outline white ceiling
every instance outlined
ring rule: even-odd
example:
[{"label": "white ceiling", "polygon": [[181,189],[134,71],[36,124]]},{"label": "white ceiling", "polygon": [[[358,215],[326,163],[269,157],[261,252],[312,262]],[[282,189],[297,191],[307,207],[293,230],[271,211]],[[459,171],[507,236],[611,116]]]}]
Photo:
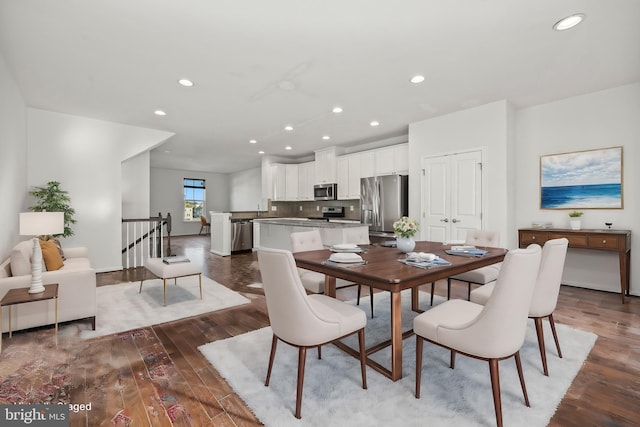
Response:
[{"label": "white ceiling", "polygon": [[[261,149],[268,155],[298,157],[311,155],[314,150],[333,145],[353,146],[407,134],[408,123],[503,99],[524,107],[640,81],[640,0],[454,0],[267,0],[0,0],[0,49],[29,107],[175,132],[175,136],[152,152],[152,166],[227,173],[259,166]],[[576,12],[586,13],[586,20],[574,29],[559,33],[550,28],[559,19]],[[185,88],[175,82],[184,76],[195,81],[195,87]],[[413,74],[425,74],[426,82],[416,85],[408,81]],[[337,116],[330,111],[337,104],[345,110]],[[152,114],[158,108],[168,112],[163,118]],[[371,119],[381,122],[378,127],[368,126]],[[291,133],[283,129],[288,123],[295,127]]]}]

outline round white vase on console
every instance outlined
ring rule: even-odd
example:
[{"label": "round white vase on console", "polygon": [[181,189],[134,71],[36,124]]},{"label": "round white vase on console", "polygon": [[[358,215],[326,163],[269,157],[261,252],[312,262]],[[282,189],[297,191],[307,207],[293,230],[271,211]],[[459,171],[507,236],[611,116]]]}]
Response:
[{"label": "round white vase on console", "polygon": [[574,219],[570,220],[570,226],[572,230],[580,230],[581,228],[581,220],[579,219]]},{"label": "round white vase on console", "polygon": [[397,247],[401,252],[406,253],[412,252],[415,247],[415,241],[413,237],[401,237],[397,236],[396,241]]}]

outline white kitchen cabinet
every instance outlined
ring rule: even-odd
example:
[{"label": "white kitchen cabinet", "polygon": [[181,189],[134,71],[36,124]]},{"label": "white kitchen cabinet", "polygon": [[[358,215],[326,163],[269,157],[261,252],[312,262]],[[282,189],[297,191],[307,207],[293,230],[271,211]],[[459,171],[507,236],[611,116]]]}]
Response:
[{"label": "white kitchen cabinet", "polygon": [[375,176],[375,158],[373,149],[368,151],[360,152],[360,177],[362,178]]},{"label": "white kitchen cabinet", "polygon": [[282,201],[286,200],[286,169],[284,164],[272,164],[271,169],[272,167],[272,201]]},{"label": "white kitchen cabinet", "polygon": [[375,150],[375,175],[384,175],[395,174],[408,171],[408,144],[401,144],[399,145],[382,148]]},{"label": "white kitchen cabinet", "polygon": [[337,198],[340,200],[348,199],[349,189],[349,156],[339,156],[336,161],[337,168],[336,172],[337,192]]},{"label": "white kitchen cabinet", "polygon": [[355,199],[360,199],[361,157],[359,153],[337,157],[337,183],[338,199],[342,200]]},{"label": "white kitchen cabinet", "polygon": [[314,200],[313,186],[315,183],[315,162],[307,162],[305,163],[298,164],[298,200],[305,201],[310,201]]},{"label": "white kitchen cabinet", "polygon": [[285,178],[286,182],[285,187],[285,200],[290,201],[294,201],[298,200],[298,187],[299,189],[298,180],[298,172],[299,172],[297,164],[286,164],[285,167]]},{"label": "white kitchen cabinet", "polygon": [[280,164],[274,163],[272,166],[272,185],[273,189],[272,196],[272,201],[293,201],[298,200],[298,164]]},{"label": "white kitchen cabinet", "polygon": [[321,150],[315,151],[315,165],[316,175],[315,184],[332,183],[336,183],[336,147],[331,147]]}]

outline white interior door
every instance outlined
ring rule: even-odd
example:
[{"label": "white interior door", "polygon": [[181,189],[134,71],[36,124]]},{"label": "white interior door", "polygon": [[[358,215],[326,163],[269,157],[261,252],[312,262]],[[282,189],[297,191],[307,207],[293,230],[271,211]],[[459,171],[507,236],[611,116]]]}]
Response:
[{"label": "white interior door", "polygon": [[423,209],[424,237],[431,241],[449,242],[464,241],[467,229],[482,229],[482,151],[473,151],[427,158],[423,158],[423,176],[422,191]]}]

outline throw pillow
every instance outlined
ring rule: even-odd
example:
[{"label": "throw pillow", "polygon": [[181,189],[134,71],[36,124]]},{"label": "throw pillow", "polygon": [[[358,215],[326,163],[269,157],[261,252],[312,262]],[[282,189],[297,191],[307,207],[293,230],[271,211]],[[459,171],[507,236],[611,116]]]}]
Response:
[{"label": "throw pillow", "polygon": [[55,244],[62,259],[64,262],[66,259],[66,258],[62,249],[60,240],[57,238],[52,238],[48,240],[52,241]]},{"label": "throw pillow", "polygon": [[31,275],[31,256],[34,244],[32,239],[18,243],[13,249],[10,254],[10,258],[11,272],[12,276]]},{"label": "throw pillow", "polygon": [[46,241],[40,240],[40,245],[42,252],[43,260],[47,271],[53,271],[62,268],[64,264],[57,247],[52,241]]}]

